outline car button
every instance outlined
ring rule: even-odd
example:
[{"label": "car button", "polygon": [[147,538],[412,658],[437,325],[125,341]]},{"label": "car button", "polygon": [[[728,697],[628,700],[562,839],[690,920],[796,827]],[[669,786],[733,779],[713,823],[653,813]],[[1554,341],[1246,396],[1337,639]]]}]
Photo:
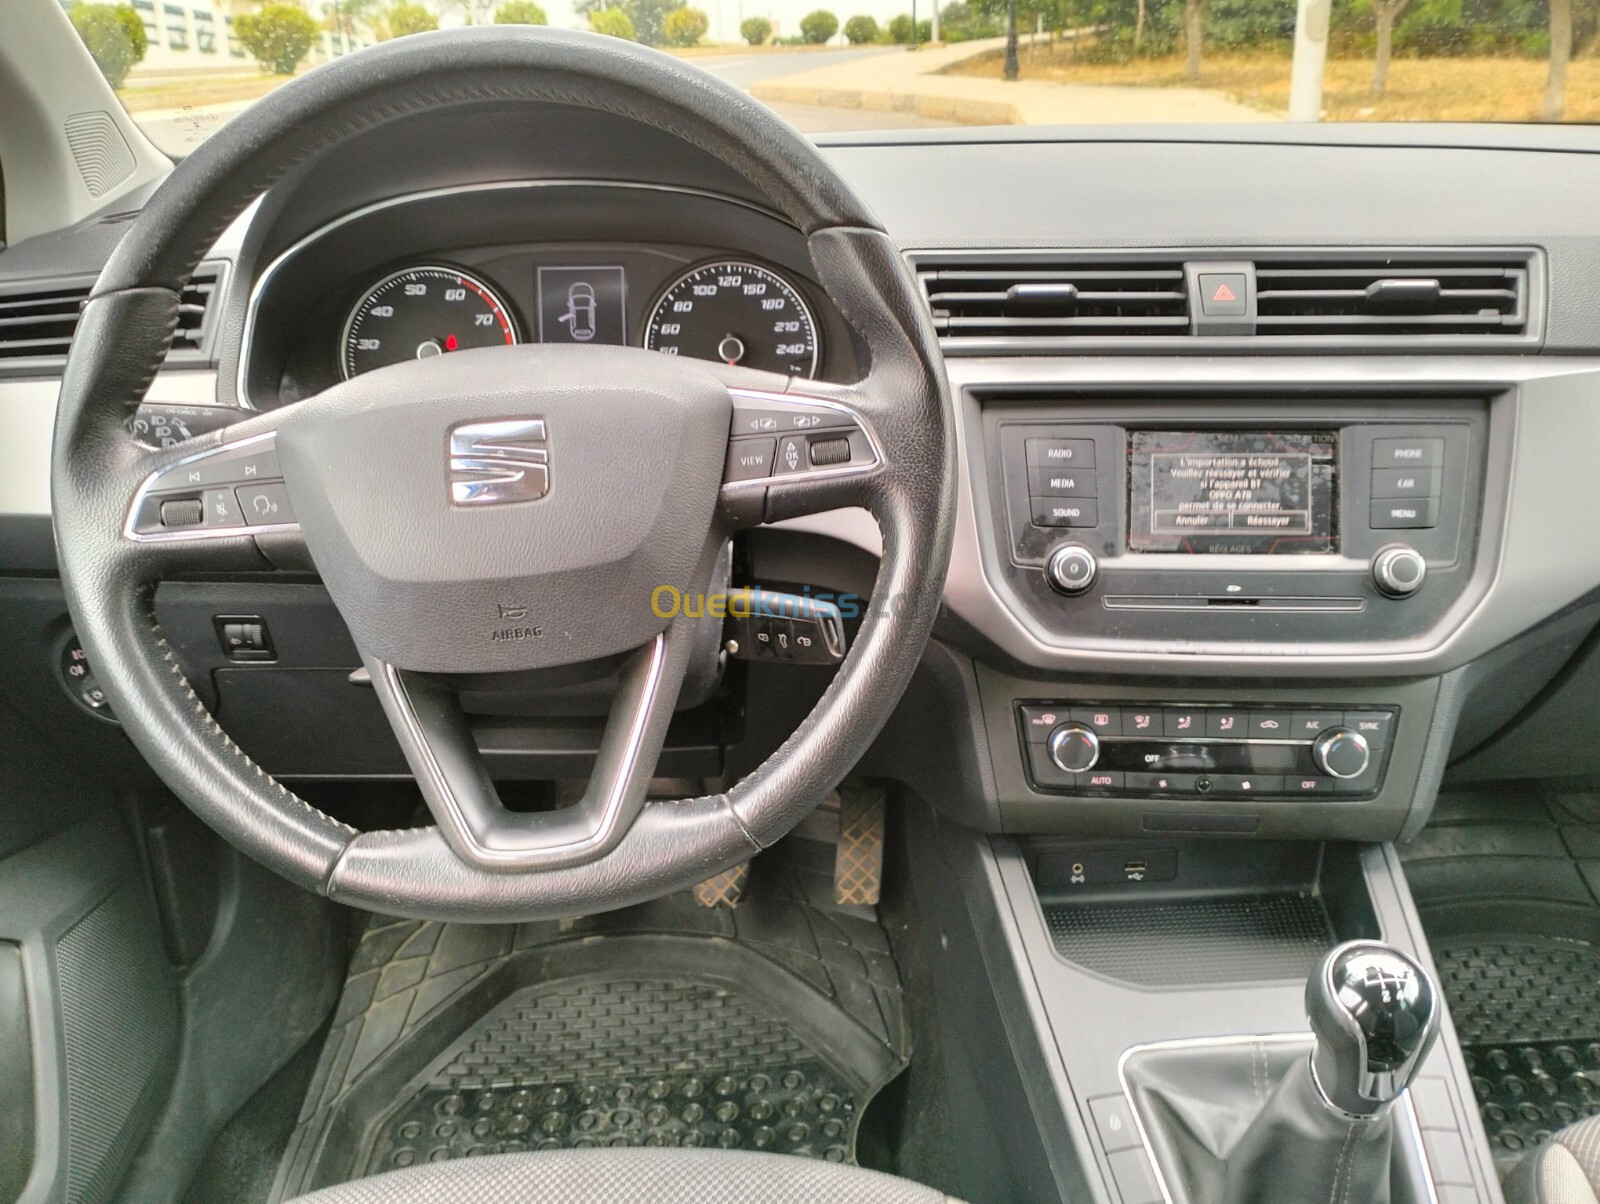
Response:
[{"label": "car button", "polygon": [[1163,708],[1163,734],[1168,737],[1194,738],[1205,735],[1206,716],[1203,710],[1188,708]]},{"label": "car button", "polygon": [[1344,719],[1341,712],[1294,712],[1289,734],[1291,738],[1304,740],[1313,739],[1324,730],[1341,725]]},{"label": "car button", "polygon": [[1113,707],[1090,707],[1074,706],[1069,713],[1069,719],[1089,727],[1099,736],[1122,735],[1122,719],[1120,711]]},{"label": "car button", "polygon": [[282,483],[265,483],[260,485],[241,486],[235,491],[246,522],[249,526],[288,524],[296,522],[286,488]]},{"label": "car button", "polygon": [[1364,737],[1370,749],[1376,750],[1386,748],[1389,742],[1395,716],[1389,712],[1347,712],[1344,716],[1344,726],[1348,727]]},{"label": "car button", "polygon": [[1205,710],[1206,729],[1205,734],[1210,737],[1243,738],[1248,734],[1248,712],[1243,711],[1217,708]]}]

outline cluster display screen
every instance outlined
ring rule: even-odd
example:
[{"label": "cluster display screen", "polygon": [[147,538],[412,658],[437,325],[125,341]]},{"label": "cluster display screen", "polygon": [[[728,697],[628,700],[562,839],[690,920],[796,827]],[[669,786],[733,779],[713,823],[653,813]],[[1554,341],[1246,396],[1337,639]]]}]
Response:
[{"label": "cluster display screen", "polygon": [[1129,431],[1129,552],[1284,555],[1337,553],[1337,434],[1330,432],[1268,431]]}]

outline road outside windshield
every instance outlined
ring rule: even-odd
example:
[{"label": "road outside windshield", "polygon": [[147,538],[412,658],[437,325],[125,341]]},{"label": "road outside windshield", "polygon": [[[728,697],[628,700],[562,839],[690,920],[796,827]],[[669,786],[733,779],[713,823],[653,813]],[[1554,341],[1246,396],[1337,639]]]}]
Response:
[{"label": "road outside windshield", "polygon": [[1600,0],[822,0],[677,0],[132,0],[111,4],[70,0],[68,15],[131,113],[163,151],[184,155],[253,101],[316,65],[390,39],[466,24],[530,24],[582,29],[652,45],[689,60],[767,103],[805,132],[821,132],[971,125],[1149,122],[1411,121],[1600,122]]}]

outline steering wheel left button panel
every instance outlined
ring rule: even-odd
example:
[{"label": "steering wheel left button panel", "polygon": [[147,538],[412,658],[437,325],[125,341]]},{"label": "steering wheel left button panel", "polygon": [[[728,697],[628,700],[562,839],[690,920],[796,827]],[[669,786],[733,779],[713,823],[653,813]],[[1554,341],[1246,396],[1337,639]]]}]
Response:
[{"label": "steering wheel left button panel", "polygon": [[139,542],[221,537],[295,530],[298,526],[279,465],[274,434],[269,432],[187,457],[149,476],[134,500],[125,534]]}]

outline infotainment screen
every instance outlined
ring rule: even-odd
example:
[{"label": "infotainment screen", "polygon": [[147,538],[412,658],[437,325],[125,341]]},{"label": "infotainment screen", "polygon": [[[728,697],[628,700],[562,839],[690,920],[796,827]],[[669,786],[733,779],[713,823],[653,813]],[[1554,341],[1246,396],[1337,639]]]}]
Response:
[{"label": "infotainment screen", "polygon": [[1337,522],[1337,435],[1332,432],[1274,431],[1129,431],[1128,551],[1209,554],[1336,554],[1339,548]]}]

